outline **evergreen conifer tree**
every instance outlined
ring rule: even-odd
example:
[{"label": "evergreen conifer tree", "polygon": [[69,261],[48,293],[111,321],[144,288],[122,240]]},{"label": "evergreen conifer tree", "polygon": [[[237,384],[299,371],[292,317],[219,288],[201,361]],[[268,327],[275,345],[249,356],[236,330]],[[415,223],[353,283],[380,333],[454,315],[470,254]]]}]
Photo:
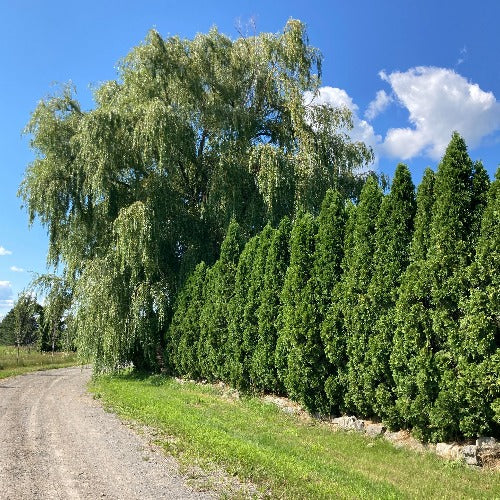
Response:
[{"label": "evergreen conifer tree", "polygon": [[344,400],[347,387],[347,355],[346,332],[344,317],[346,300],[346,279],[353,254],[354,230],[356,219],[356,205],[348,201],[345,211],[346,223],[342,251],[343,257],[341,262],[340,279],[333,286],[330,303],[326,312],[325,318],[321,326],[321,334],[325,348],[325,353],[330,363],[329,375],[325,383],[325,391],[328,398],[331,411],[337,414],[345,412],[346,408]]},{"label": "evergreen conifer tree", "polygon": [[311,411],[328,411],[327,399],[323,389],[327,374],[324,351],[316,323],[313,270],[316,228],[316,222],[312,214],[306,213],[298,217],[292,229],[290,244],[290,265],[287,271],[282,296],[283,305],[282,310],[283,320],[277,347],[277,355],[282,357],[280,376],[290,397],[302,403]]},{"label": "evergreen conifer tree", "polygon": [[247,242],[240,256],[236,272],[234,294],[229,307],[230,313],[228,343],[225,347],[227,352],[226,361],[226,376],[232,385],[238,388],[247,388],[249,384],[248,370],[246,368],[247,363],[245,358],[246,352],[244,341],[245,330],[250,326],[247,324],[250,320],[246,313],[249,297],[249,291],[252,285],[251,279],[259,243],[260,235],[256,235]]},{"label": "evergreen conifer tree", "polygon": [[167,355],[166,357],[176,373],[183,376],[196,379],[200,374],[197,346],[200,336],[200,316],[205,300],[204,289],[207,267],[205,263],[201,261],[187,280],[177,299],[175,309],[168,332]]},{"label": "evergreen conifer tree", "polygon": [[255,382],[253,370],[253,358],[258,340],[258,317],[257,312],[261,302],[261,298],[264,281],[267,256],[269,249],[273,232],[272,226],[268,223],[258,235],[258,241],[251,271],[249,278],[249,286],[245,304],[243,320],[243,371],[245,379],[248,380],[250,387],[255,388]]},{"label": "evergreen conifer tree", "polygon": [[488,202],[482,218],[480,237],[477,244],[475,260],[468,270],[470,285],[470,296],[461,304],[464,312],[460,325],[461,340],[457,382],[457,398],[460,403],[459,416],[460,431],[467,437],[473,437],[479,435],[498,435],[500,431],[500,386],[498,380],[500,369],[500,218],[500,167],[488,193]]},{"label": "evergreen conifer tree", "polygon": [[375,246],[375,234],[377,217],[382,199],[382,192],[375,178],[369,177],[360,195],[360,199],[356,212],[356,220],[353,232],[353,247],[348,270],[344,285],[344,318],[346,331],[347,365],[347,391],[345,395],[345,401],[347,408],[361,416],[370,415],[370,409],[364,389],[364,380],[367,375],[365,353],[368,346],[368,337],[373,325],[373,319],[370,308],[367,294],[369,285],[373,274],[373,257]]},{"label": "evergreen conifer tree", "polygon": [[235,278],[238,261],[243,245],[243,237],[239,224],[233,219],[229,224],[226,236],[222,244],[219,260],[207,271],[205,302],[200,315],[200,336],[198,346],[198,358],[200,362],[200,371],[202,376],[209,380],[223,379],[225,374],[227,341],[228,343],[229,305],[234,293]]},{"label": "evergreen conifer tree", "polygon": [[289,218],[285,217],[281,221],[277,229],[273,231],[266,261],[260,304],[257,311],[258,325],[258,337],[252,359],[251,372],[252,380],[256,390],[272,392],[283,392],[283,387],[277,375],[275,356],[278,333],[278,320],[281,307],[280,297],[290,257],[289,244],[291,229],[291,223]]},{"label": "evergreen conifer tree", "polygon": [[368,347],[365,354],[365,364],[367,368],[365,382],[365,393],[373,413],[392,425],[396,424],[393,393],[394,385],[391,374],[389,359],[392,348],[395,321],[394,310],[401,278],[409,263],[409,249],[412,236],[415,212],[415,188],[408,168],[400,163],[396,170],[390,193],[383,199],[376,223],[375,247],[373,265],[373,276],[368,291],[369,306],[371,310],[369,315],[373,320],[372,327],[373,331],[369,334]]},{"label": "evergreen conifer tree", "polygon": [[427,275],[427,255],[430,244],[430,231],[434,201],[434,193],[435,173],[428,167],[417,190],[417,209],[415,218],[414,231],[410,247],[410,264],[401,277],[401,284],[395,308],[395,328],[392,351],[390,355],[390,365],[395,386],[396,410],[401,424],[413,428],[416,434],[426,438],[429,419],[429,412],[437,390],[433,353],[433,338],[431,312],[431,291],[429,282],[425,279]]},{"label": "evergreen conifer tree", "polygon": [[437,367],[440,373],[439,392],[430,414],[430,424],[433,429],[432,437],[437,440],[451,439],[460,434],[459,425],[459,408],[457,402],[457,364],[461,341],[459,322],[461,315],[459,303],[467,293],[466,270],[473,258],[475,241],[472,237],[482,205],[477,206],[477,192],[474,185],[474,168],[463,139],[455,131],[436,173],[435,192],[435,200],[431,230],[431,244],[428,255],[431,286],[433,331],[435,336],[435,346]]}]

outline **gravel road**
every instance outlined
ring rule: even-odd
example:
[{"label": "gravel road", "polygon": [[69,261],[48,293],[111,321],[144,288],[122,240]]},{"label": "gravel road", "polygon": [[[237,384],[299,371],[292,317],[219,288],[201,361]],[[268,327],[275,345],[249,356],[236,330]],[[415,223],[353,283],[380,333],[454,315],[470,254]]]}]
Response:
[{"label": "gravel road", "polygon": [[86,384],[90,376],[90,369],[67,368],[29,374],[0,381],[0,500],[45,499],[163,499],[181,499],[208,498],[210,494],[193,491],[179,474],[174,460],[163,455],[148,444],[147,439],[135,433],[114,415],[106,412],[86,391]]}]

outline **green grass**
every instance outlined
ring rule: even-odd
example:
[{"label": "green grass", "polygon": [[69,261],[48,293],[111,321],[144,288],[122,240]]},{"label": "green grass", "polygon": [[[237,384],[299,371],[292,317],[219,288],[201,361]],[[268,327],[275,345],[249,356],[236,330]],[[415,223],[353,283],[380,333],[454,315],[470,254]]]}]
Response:
[{"label": "green grass", "polygon": [[52,357],[52,353],[42,352],[24,347],[20,349],[19,364],[17,361],[17,347],[0,345],[0,379],[35,371],[78,365],[78,361],[76,353],[70,353],[56,352]]},{"label": "green grass", "polygon": [[484,470],[472,470],[459,463],[447,462],[431,454],[422,454],[395,448],[383,439],[371,439],[359,434],[333,431],[321,422],[306,422],[285,414],[273,405],[254,398],[246,397],[239,399],[229,398],[217,387],[191,383],[180,383],[172,379],[155,376],[143,377],[127,374],[119,376],[105,376],[97,378],[91,383],[91,390],[104,401],[105,405],[120,415],[159,429],[166,437],[158,441],[166,450],[179,457],[183,463],[194,462],[208,468],[212,463],[223,467],[228,473],[256,484],[260,491],[273,498],[496,498],[500,497],[500,474]]}]

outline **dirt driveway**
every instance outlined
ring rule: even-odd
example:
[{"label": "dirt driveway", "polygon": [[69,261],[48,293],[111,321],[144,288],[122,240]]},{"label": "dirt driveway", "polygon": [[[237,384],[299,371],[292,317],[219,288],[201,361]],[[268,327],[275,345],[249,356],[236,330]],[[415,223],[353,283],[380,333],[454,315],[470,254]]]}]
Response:
[{"label": "dirt driveway", "polygon": [[107,413],[86,392],[85,387],[90,375],[90,369],[67,368],[58,370],[39,372],[0,381],[0,500],[43,499],[164,499],[208,498],[209,494],[193,491],[178,473],[175,462],[150,447],[146,439],[136,434],[112,414]]}]

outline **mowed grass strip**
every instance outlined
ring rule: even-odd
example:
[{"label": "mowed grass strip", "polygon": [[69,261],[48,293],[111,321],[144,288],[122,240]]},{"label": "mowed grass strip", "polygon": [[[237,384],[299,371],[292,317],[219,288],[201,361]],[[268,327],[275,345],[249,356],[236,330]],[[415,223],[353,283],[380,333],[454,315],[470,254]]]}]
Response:
[{"label": "mowed grass strip", "polygon": [[19,364],[17,360],[17,348],[12,346],[4,346],[0,345],[0,379],[35,371],[59,368],[78,365],[79,363],[76,353],[55,352],[53,356],[48,352],[40,352],[33,348],[29,349],[25,347],[20,348]]},{"label": "mowed grass strip", "polygon": [[216,464],[233,474],[258,486],[263,495],[275,498],[498,498],[500,494],[500,474],[491,471],[472,470],[461,464],[446,462],[431,454],[422,454],[395,448],[383,439],[372,439],[355,433],[335,432],[320,422],[307,422],[285,414],[275,406],[253,397],[230,398],[218,387],[187,382],[182,384],[173,379],[156,376],[144,377],[128,374],[119,376],[103,376],[92,380],[91,389],[108,407],[122,416],[156,428],[176,440],[165,439],[159,443],[186,463],[193,461],[202,466]]}]

